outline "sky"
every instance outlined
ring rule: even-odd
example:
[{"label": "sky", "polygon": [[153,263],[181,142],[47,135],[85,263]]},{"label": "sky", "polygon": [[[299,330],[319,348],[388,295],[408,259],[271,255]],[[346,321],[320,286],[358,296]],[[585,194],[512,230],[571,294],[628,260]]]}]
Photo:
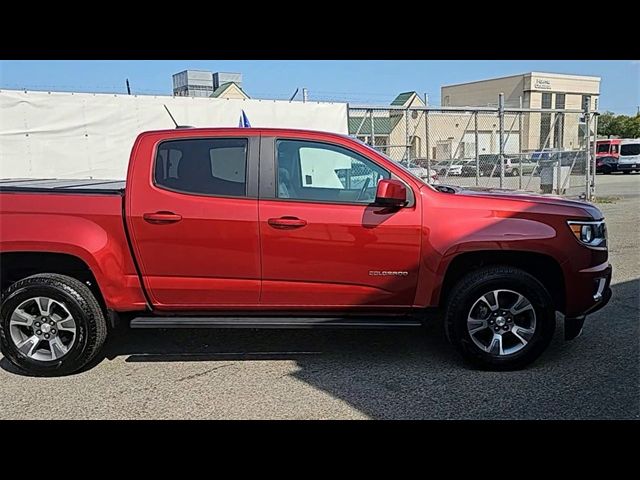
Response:
[{"label": "sky", "polygon": [[67,61],[31,60],[27,61],[0,61],[0,88],[60,91],[126,93],[125,79],[129,79],[133,94],[171,95],[172,89],[171,75],[186,69],[237,72],[243,73],[243,88],[251,98],[288,99],[299,88],[307,87],[311,101],[342,101],[357,104],[389,104],[399,92],[415,90],[422,95],[428,94],[430,105],[440,105],[440,86],[532,71],[601,76],[600,109],[633,116],[640,108],[640,60],[593,61],[527,60],[521,61],[447,60],[387,60],[383,61],[321,60],[149,60],[134,61],[80,60]]}]

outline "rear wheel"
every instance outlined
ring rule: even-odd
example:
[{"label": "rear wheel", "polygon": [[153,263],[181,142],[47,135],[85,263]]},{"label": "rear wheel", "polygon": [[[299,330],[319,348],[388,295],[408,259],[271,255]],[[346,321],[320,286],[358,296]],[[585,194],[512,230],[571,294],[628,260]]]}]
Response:
[{"label": "rear wheel", "polygon": [[446,328],[449,339],[458,349],[466,360],[479,367],[494,370],[509,370],[520,369],[537,359],[550,343],[555,327],[555,310],[552,306],[552,299],[542,284],[534,277],[519,269],[506,266],[485,267],[462,278],[454,288],[449,298],[446,315]]},{"label": "rear wheel", "polygon": [[103,312],[94,296],[87,286],[76,279],[67,276],[55,274],[39,274],[21,280],[13,284],[4,292],[0,309],[0,348],[4,356],[25,373],[38,376],[56,376],[68,374],[78,371],[93,359],[99,352],[106,338],[107,328]]},{"label": "rear wheel", "polygon": [[625,170],[624,169],[623,174],[629,174],[633,172],[630,170]]},{"label": "rear wheel", "polygon": [[511,172],[511,176],[515,177],[519,175],[519,170],[517,168],[513,168]]}]

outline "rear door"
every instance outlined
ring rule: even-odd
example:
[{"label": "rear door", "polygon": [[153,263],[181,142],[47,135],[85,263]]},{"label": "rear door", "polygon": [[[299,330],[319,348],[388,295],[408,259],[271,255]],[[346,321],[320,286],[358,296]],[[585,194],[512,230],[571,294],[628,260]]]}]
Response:
[{"label": "rear door", "polygon": [[421,234],[421,212],[409,185],[410,204],[405,208],[390,210],[372,205],[378,181],[392,176],[391,172],[361,152],[328,142],[286,138],[262,138],[261,146],[261,195],[259,207],[263,278],[261,302],[264,307],[291,307],[295,309],[348,309],[373,307],[405,307],[413,304],[418,276]]},{"label": "rear door", "polygon": [[234,305],[251,307],[259,302],[260,276],[257,189],[257,162],[259,137],[228,130],[224,133],[159,141],[152,137],[144,141],[136,156],[134,169],[127,187],[127,217],[133,245],[146,288],[156,309],[172,310],[205,310]]}]

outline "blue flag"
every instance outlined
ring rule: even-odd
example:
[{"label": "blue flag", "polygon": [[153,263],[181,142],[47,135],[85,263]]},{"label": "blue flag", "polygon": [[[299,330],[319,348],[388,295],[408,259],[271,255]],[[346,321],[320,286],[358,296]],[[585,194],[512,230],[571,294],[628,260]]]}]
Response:
[{"label": "blue flag", "polygon": [[243,109],[239,120],[238,128],[249,128],[252,126],[251,125],[244,111]]}]

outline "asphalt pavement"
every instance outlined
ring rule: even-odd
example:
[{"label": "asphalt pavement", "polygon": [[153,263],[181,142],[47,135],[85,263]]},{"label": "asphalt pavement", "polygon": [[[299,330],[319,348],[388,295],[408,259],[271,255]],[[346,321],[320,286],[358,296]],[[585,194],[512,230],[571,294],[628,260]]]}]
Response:
[{"label": "asphalt pavement", "polygon": [[640,288],[640,250],[638,242],[640,175],[598,177],[601,195],[621,197],[614,203],[599,204],[608,220],[611,260],[614,267],[613,298],[607,307],[588,318],[582,336],[571,342],[563,342],[561,320],[551,347],[535,364],[523,371],[501,373],[477,371],[467,366],[446,342],[438,325],[432,324],[422,330],[375,331],[211,330],[126,330],[108,341],[105,358],[87,372],[61,378],[32,378],[18,375],[8,361],[0,357],[0,419],[15,419],[356,419],[636,419],[640,417],[640,341],[639,316]]}]

